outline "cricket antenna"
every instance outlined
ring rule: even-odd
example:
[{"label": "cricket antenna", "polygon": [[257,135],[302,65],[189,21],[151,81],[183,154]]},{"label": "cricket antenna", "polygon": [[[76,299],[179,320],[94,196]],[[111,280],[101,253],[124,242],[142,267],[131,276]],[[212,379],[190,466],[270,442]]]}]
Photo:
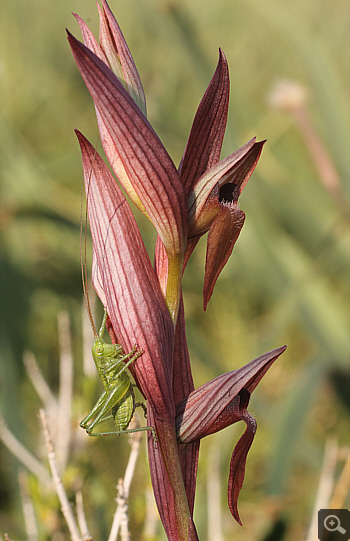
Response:
[{"label": "cricket antenna", "polygon": [[[84,182],[82,178],[81,191],[81,210],[80,233],[80,258],[81,268],[82,282],[85,306],[86,306],[87,313],[94,336],[97,338],[99,337],[94,323],[89,296],[88,289],[88,285],[87,266],[86,262],[87,246],[87,234],[88,212],[88,205],[90,186],[90,182],[92,173],[93,163],[92,163],[89,177],[88,186],[86,197],[85,219],[84,246],[83,243],[83,184]],[[94,160],[98,149],[95,148]]]}]

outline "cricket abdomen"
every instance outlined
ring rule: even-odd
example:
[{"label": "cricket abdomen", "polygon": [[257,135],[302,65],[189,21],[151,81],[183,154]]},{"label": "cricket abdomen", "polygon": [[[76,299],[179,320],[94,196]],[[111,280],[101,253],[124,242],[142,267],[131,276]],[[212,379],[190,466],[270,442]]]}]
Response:
[{"label": "cricket abdomen", "polygon": [[120,401],[112,409],[112,413],[115,423],[116,427],[118,431],[127,429],[134,412],[135,406],[135,400],[133,391],[131,386],[126,393]]}]

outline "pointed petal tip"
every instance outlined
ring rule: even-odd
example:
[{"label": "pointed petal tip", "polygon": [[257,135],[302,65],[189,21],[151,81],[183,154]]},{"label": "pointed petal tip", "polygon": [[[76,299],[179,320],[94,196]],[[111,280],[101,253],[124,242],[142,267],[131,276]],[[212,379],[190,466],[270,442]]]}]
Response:
[{"label": "pointed petal tip", "polygon": [[253,136],[248,142],[248,144],[254,142],[259,145],[263,146],[267,141],[267,139],[264,139],[260,141],[257,141],[257,136]]},{"label": "pointed petal tip", "polygon": [[227,61],[226,56],[220,46],[219,48],[219,61],[221,60],[227,64]]},{"label": "pointed petal tip", "polygon": [[79,130],[75,128],[74,131],[80,145],[86,143],[89,145],[91,145],[90,144],[86,137]]},{"label": "pointed petal tip", "polygon": [[79,143],[82,148],[82,144],[83,146],[85,142],[88,144],[90,144],[88,140],[86,138],[78,129],[74,129],[75,134],[77,137]]},{"label": "pointed petal tip", "polygon": [[73,12],[70,13],[75,17],[75,18],[78,22],[79,23],[81,21],[83,21],[82,17],[80,17],[77,13]]},{"label": "pointed petal tip", "polygon": [[66,30],[68,41],[69,41],[71,45],[73,43],[71,42],[78,41],[68,29],[66,27],[65,31]]},{"label": "pointed petal tip", "polygon": [[261,151],[262,150],[264,146],[267,141],[267,139],[262,140],[260,141],[256,141],[256,137],[255,139],[255,144],[260,147]]},{"label": "pointed petal tip", "polygon": [[[78,46],[78,48],[81,44],[82,48],[86,46],[78,40],[66,27],[67,37],[69,42],[71,46],[71,47]],[[77,16],[77,20],[81,19],[82,20],[79,16]]]},{"label": "pointed petal tip", "polygon": [[74,127],[74,131],[78,139],[79,139],[81,138],[86,139],[85,137],[79,129],[75,128]]},{"label": "pointed petal tip", "polygon": [[239,516],[238,511],[237,512],[233,514],[233,516],[238,524],[241,526],[243,526],[243,525]]}]

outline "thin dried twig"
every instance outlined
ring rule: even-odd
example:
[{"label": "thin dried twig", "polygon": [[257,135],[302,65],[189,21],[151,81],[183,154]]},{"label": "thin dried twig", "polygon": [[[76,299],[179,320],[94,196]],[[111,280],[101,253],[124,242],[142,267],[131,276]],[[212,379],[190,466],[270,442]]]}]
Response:
[{"label": "thin dried twig", "polygon": [[[131,483],[134,473],[137,459],[140,447],[140,442],[142,437],[141,432],[131,433],[129,438],[129,442],[131,446],[131,451],[128,463],[125,471],[124,480],[120,479],[117,486],[118,495],[117,498],[117,507],[108,541],[116,541],[117,539],[120,527],[122,541],[129,541],[130,535],[128,528],[128,506],[127,502]],[[132,428],[132,423],[130,425]]]},{"label": "thin dried twig", "polygon": [[23,360],[28,376],[32,383],[38,395],[41,400],[46,411],[47,411],[52,415],[57,415],[58,407],[58,403],[49,386],[44,378],[36,361],[34,354],[30,352],[25,352],[23,356]]},{"label": "thin dried twig", "polygon": [[[335,486],[333,496],[330,503],[330,509],[339,509],[343,508],[346,497],[349,491],[350,485],[350,453],[348,449],[346,461],[343,469]],[[338,453],[338,460],[340,457],[341,453]]]},{"label": "thin dried twig", "polygon": [[135,469],[140,447],[142,436],[142,432],[138,432],[130,434],[129,442],[131,446],[131,451],[128,463],[125,471],[124,480],[123,484],[125,497],[128,498],[131,484]]},{"label": "thin dried twig", "polygon": [[336,441],[331,439],[326,442],[323,465],[320,477],[318,489],[310,526],[306,539],[306,541],[313,541],[317,539],[318,525],[318,513],[319,509],[328,509],[334,482],[334,473],[337,460],[338,447]]},{"label": "thin dried twig", "polygon": [[120,510],[120,533],[121,541],[130,541],[130,534],[128,526],[128,506],[126,493],[123,481],[123,479],[119,479],[117,487],[117,503]]},{"label": "thin dried twig", "polygon": [[82,537],[84,541],[92,541],[92,537],[90,535],[87,524],[85,516],[83,501],[83,499],[81,491],[77,491],[76,494],[76,510],[79,527]]},{"label": "thin dried twig", "polygon": [[144,523],[143,534],[143,539],[148,540],[153,540],[156,536],[157,529],[157,525],[159,520],[159,515],[156,506],[153,490],[149,487],[145,491],[146,503],[146,514]]},{"label": "thin dried twig", "polygon": [[32,500],[30,496],[29,488],[28,477],[27,471],[22,468],[20,468],[18,472],[18,477],[20,489],[20,493],[22,505],[24,519],[25,529],[28,541],[38,541],[38,530],[36,521],[34,508]]},{"label": "thin dried twig", "polygon": [[48,453],[48,458],[56,491],[61,504],[61,509],[66,521],[71,537],[72,541],[82,541],[80,535],[68,498],[63,485],[51,437],[48,423],[45,412],[42,408],[39,413],[43,426],[45,441]]},{"label": "thin dried twig", "polygon": [[25,448],[17,439],[7,427],[1,413],[0,415],[0,438],[4,444],[10,451],[32,474],[36,476],[43,485],[47,488],[53,489],[53,485],[52,480],[44,466],[40,463],[36,457]]},{"label": "thin dried twig", "polygon": [[58,410],[57,423],[57,431],[55,439],[55,444],[58,462],[62,471],[64,470],[68,459],[69,448],[71,436],[71,408],[73,392],[73,361],[71,341],[71,337],[69,327],[69,318],[68,313],[64,311],[58,314],[58,332],[60,348],[60,373]]}]

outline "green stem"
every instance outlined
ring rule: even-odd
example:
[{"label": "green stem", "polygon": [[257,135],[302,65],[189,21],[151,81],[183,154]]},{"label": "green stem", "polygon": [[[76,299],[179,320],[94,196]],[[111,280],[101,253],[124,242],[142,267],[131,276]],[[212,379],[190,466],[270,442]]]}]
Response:
[{"label": "green stem", "polygon": [[168,273],[167,277],[166,298],[166,302],[172,318],[175,327],[177,319],[179,307],[181,291],[181,284],[183,261],[183,254],[168,255]]}]

